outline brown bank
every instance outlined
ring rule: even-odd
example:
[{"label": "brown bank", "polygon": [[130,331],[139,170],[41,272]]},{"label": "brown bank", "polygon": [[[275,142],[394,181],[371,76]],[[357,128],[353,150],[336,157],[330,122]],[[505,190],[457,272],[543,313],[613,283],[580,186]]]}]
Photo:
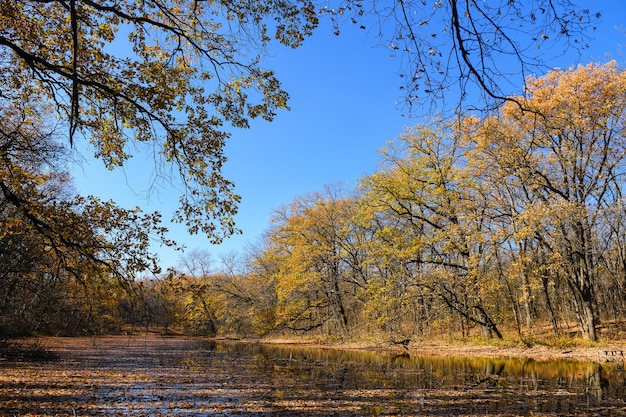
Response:
[{"label": "brown bank", "polygon": [[300,339],[275,338],[258,340],[246,339],[238,341],[245,343],[258,343],[303,346],[349,350],[359,350],[398,353],[406,353],[413,355],[483,358],[509,358],[532,359],[540,361],[557,360],[567,360],[585,362],[604,362],[616,360],[626,353],[626,340],[617,340],[601,343],[596,346],[575,346],[559,347],[543,345],[531,345],[503,346],[468,342],[464,343],[451,341],[428,342],[414,341],[369,343],[357,342],[337,342],[315,341]]}]

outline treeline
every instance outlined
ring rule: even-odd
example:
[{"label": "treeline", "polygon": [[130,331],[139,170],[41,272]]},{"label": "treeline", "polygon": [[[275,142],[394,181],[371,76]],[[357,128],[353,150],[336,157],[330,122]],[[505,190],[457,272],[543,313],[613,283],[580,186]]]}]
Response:
[{"label": "treeline", "polygon": [[626,319],[626,216],[624,194],[626,167],[626,74],[614,62],[603,65],[589,65],[551,73],[531,81],[525,96],[511,97],[498,113],[481,118],[471,116],[414,127],[382,150],[381,169],[361,179],[359,188],[345,192],[335,187],[295,199],[290,205],[277,210],[266,236],[251,253],[248,271],[240,276],[181,276],[170,278],[186,288],[182,311],[190,330],[211,323],[203,329],[212,333],[261,334],[274,331],[344,336],[383,333],[411,338],[451,332],[468,336],[474,329],[486,337],[502,337],[502,328],[516,329],[521,335],[539,324],[548,325],[556,336],[575,328],[585,339],[596,340],[601,321]]},{"label": "treeline", "polygon": [[[186,256],[186,267],[154,279],[122,281],[129,287],[108,285],[117,279],[104,273],[95,278],[65,281],[44,274],[24,276],[18,270],[4,276],[0,283],[6,287],[13,276],[21,283],[5,294],[46,289],[38,293],[39,311],[22,302],[22,314],[8,307],[8,294],[0,308],[4,325],[27,313],[40,320],[44,317],[77,317],[74,321],[62,319],[63,326],[92,331],[156,326],[204,335],[228,335],[307,334],[338,337],[381,335],[398,340],[453,334],[501,338],[505,328],[527,336],[535,327],[548,325],[554,335],[564,335],[574,328],[584,338],[596,341],[601,322],[626,319],[626,207],[623,194],[626,169],[626,73],[613,62],[551,72],[530,82],[525,96],[511,97],[497,112],[483,117],[465,116],[414,127],[383,149],[380,170],[362,178],[355,190],[328,187],[322,192],[308,194],[277,210],[264,237],[228,272],[213,273],[197,252]],[[45,323],[50,332],[55,323]]]}]

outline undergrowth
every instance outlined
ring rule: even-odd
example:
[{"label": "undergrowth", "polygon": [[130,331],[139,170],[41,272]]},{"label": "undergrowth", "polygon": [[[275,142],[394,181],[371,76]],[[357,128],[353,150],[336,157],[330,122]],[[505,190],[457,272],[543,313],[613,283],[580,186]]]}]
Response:
[{"label": "undergrowth", "polygon": [[35,341],[26,343],[12,340],[0,340],[0,360],[6,360],[24,362],[42,362],[57,360],[57,355],[43,347],[39,342]]}]

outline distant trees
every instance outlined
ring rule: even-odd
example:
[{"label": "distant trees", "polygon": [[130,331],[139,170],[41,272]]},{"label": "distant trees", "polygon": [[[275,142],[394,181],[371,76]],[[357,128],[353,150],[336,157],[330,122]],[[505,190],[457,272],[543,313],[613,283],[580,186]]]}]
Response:
[{"label": "distant trees", "polygon": [[36,112],[23,108],[4,108],[1,145],[0,210],[4,226],[0,235],[0,326],[3,334],[19,328],[27,330],[77,332],[150,327],[207,335],[261,335],[275,332],[324,334],[340,337],[379,333],[395,340],[425,337],[437,331],[469,335],[476,327],[484,337],[503,337],[503,329],[516,329],[521,336],[532,333],[537,323],[547,323],[557,335],[577,322],[580,335],[596,341],[601,320],[626,320],[626,228],[624,194],[626,170],[626,73],[613,62],[553,71],[529,82],[527,97],[518,97],[487,117],[466,116],[455,122],[440,120],[410,129],[383,149],[381,169],[361,179],[359,188],[348,193],[335,186],[297,198],[289,205],[277,210],[264,239],[250,249],[246,259],[223,258],[224,271],[216,271],[208,251],[192,251],[181,260],[181,271],[172,270],[157,279],[132,280],[142,271],[158,272],[147,248],[151,236],[164,239],[157,214],[146,215],[91,198],[74,197],[61,163],[68,154]]}]

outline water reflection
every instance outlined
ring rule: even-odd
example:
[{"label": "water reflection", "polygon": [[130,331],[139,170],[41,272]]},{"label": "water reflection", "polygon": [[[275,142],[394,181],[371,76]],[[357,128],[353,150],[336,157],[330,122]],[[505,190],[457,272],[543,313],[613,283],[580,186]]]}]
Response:
[{"label": "water reflection", "polygon": [[[528,414],[553,413],[560,415],[625,415],[626,381],[624,372],[611,364],[604,365],[571,361],[537,361],[529,359],[507,359],[394,355],[374,352],[348,351],[279,345],[248,344],[229,342],[211,342],[204,347],[213,353],[248,358],[250,370],[270,380],[277,397],[293,396],[324,395],[331,399],[343,401],[347,395],[368,393],[385,394],[385,404],[391,401],[400,412],[424,408],[429,410],[429,415],[452,415],[456,412],[485,414],[502,413]],[[376,407],[376,399],[369,405]]]}]

